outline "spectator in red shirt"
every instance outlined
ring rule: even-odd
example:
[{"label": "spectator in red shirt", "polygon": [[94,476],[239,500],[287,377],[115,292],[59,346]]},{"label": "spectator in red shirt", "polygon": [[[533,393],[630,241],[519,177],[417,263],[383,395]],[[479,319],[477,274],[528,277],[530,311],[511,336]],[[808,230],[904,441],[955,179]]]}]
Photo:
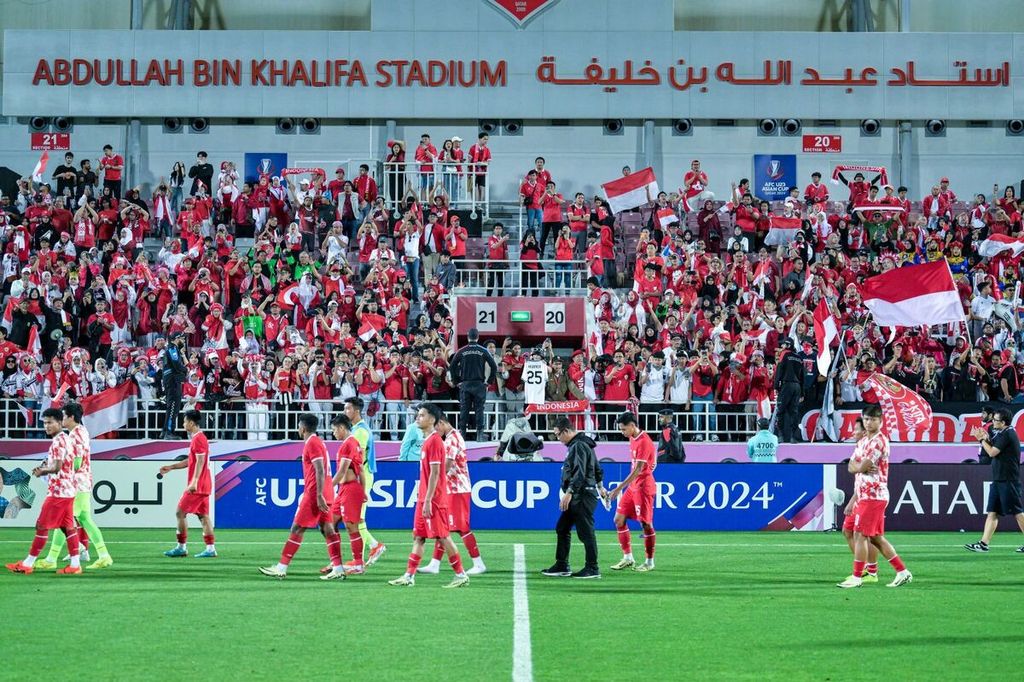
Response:
[{"label": "spectator in red shirt", "polygon": [[100,168],[103,173],[103,187],[110,190],[111,195],[117,198],[121,198],[122,173],[124,166],[124,161],[122,156],[114,153],[112,146],[108,144],[103,146],[103,156],[100,160]]},{"label": "spectator in red shirt", "polygon": [[526,211],[526,228],[536,231],[541,228],[543,212],[542,203],[545,192],[545,185],[539,182],[536,170],[530,170],[526,177],[520,186],[519,193],[520,200]]},{"label": "spectator in red shirt", "polygon": [[[700,441],[705,440],[705,434],[709,435],[711,441],[718,441],[717,430],[717,424],[714,394],[718,368],[711,361],[707,348],[701,348],[697,357],[688,367],[691,374],[691,398],[694,412],[698,415],[695,424],[696,435],[695,440]],[[700,417],[704,413],[707,417]]]},{"label": "spectator in red shirt", "polygon": [[488,238],[487,247],[488,257],[487,270],[488,268],[485,296],[495,295],[500,296],[504,294],[505,284],[505,272],[508,268],[508,243],[509,237],[504,232],[504,225],[499,222],[494,225],[492,235]]},{"label": "spectator in red shirt", "polygon": [[934,229],[937,227],[939,218],[944,217],[949,218],[950,214],[950,204],[947,198],[942,194],[938,185],[932,187],[931,194],[925,197],[922,201],[922,214],[927,220],[927,225],[928,229]]},{"label": "spectator in red shirt", "polygon": [[476,201],[481,202],[485,200],[485,190],[489,168],[489,164],[492,158],[492,153],[488,146],[489,140],[489,134],[480,132],[477,143],[471,146],[469,152],[469,158],[470,164],[468,178],[469,183],[468,187],[471,194],[475,193]]},{"label": "spectator in red shirt", "polygon": [[821,173],[816,171],[811,174],[812,182],[804,189],[804,199],[807,206],[812,206],[816,204],[826,204],[829,198],[828,188],[825,184],[821,183]]},{"label": "spectator in red shirt", "polygon": [[425,133],[421,136],[420,143],[415,152],[415,159],[418,164],[419,178],[419,186],[420,200],[424,202],[428,200],[430,191],[434,186],[434,164],[438,158],[438,153],[436,148],[431,141],[430,135]]},{"label": "spectator in red shirt", "polygon": [[549,180],[545,184],[546,189],[540,203],[542,210],[542,231],[538,246],[542,255],[546,255],[546,245],[549,234],[553,237],[557,235],[563,223],[562,216],[562,208],[566,201],[561,193],[556,193],[556,186],[554,182]]},{"label": "spectator in red shirt", "polygon": [[728,368],[719,379],[715,392],[715,403],[719,412],[730,416],[724,417],[723,431],[727,440],[745,440],[743,435],[746,431],[745,417],[740,416],[744,410],[744,402],[749,398],[749,379],[744,366],[746,359],[743,355],[735,354],[730,358]]}]

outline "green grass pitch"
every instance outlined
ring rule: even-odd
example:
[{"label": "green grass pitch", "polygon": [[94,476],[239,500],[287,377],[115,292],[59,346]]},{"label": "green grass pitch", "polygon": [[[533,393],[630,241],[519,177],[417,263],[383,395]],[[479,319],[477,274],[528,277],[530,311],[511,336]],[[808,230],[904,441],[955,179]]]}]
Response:
[{"label": "green grass pitch", "polygon": [[[659,533],[656,572],[644,574],[608,570],[620,555],[613,533],[599,533],[603,580],[581,581],[540,576],[553,559],[553,532],[479,532],[478,537],[489,572],[459,591],[440,589],[452,576],[446,564],[438,576],[419,576],[415,588],[392,588],[385,581],[402,574],[411,543],[407,532],[379,532],[390,551],[368,574],[336,582],[320,582],[316,570],[327,561],[322,537],[310,533],[284,581],[262,577],[256,568],[276,562],[287,531],[219,531],[219,559],[165,559],[161,552],[173,545],[174,530],[107,530],[115,567],[78,576],[0,574],[0,606],[5,614],[0,679],[55,679],[71,668],[100,680],[364,679],[508,680],[513,677],[513,545],[525,545],[532,672],[534,680],[683,679],[894,680],[1015,679],[1024,661],[1019,617],[1024,601],[1024,555],[1013,553],[1015,537],[1003,534],[989,555],[972,555],[959,546],[973,534],[895,533],[889,536],[915,576],[911,586],[886,589],[894,570],[880,566],[881,583],[843,592],[833,585],[850,573],[850,555],[839,533]],[[32,529],[0,529],[0,556],[5,564],[25,556]],[[573,565],[581,566],[582,550],[574,538]],[[202,548],[200,533],[192,530],[190,549]],[[643,551],[638,532],[634,533],[634,551]]]}]

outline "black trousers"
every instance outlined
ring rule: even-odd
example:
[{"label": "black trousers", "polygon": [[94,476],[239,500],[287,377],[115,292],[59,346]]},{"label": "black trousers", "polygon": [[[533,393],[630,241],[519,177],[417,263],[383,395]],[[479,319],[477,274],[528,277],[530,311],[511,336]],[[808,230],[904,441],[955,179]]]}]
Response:
[{"label": "black trousers", "polygon": [[594,522],[594,515],[598,501],[596,491],[585,491],[581,494],[573,496],[567,510],[562,512],[556,524],[557,543],[555,560],[557,565],[568,567],[571,541],[571,531],[575,525],[577,535],[585,550],[585,567],[598,570],[598,556]]},{"label": "black trousers", "polygon": [[778,413],[777,426],[777,434],[781,442],[795,442],[799,425],[799,406],[801,398],[801,385],[795,382],[784,382],[779,390],[777,408]]},{"label": "black trousers", "polygon": [[492,296],[492,292],[498,296],[503,295],[505,286],[505,264],[493,266],[487,270],[486,279],[486,291],[485,295],[489,297]]},{"label": "black trousers", "polygon": [[182,402],[182,390],[183,382],[179,380],[170,379],[166,382],[164,395],[165,407],[165,420],[164,433],[173,434],[177,427],[177,421]]},{"label": "black trousers", "polygon": [[475,432],[477,441],[482,441],[485,427],[484,416],[486,393],[486,385],[482,382],[463,382],[460,386],[459,398],[460,402],[460,416],[459,427],[468,441],[469,423],[469,415],[471,408],[475,416]]},{"label": "black trousers", "polygon": [[541,254],[540,258],[543,259],[546,245],[549,235],[551,236],[553,242],[557,237],[558,233],[562,226],[562,222],[542,222],[542,230],[540,239],[538,244]]}]

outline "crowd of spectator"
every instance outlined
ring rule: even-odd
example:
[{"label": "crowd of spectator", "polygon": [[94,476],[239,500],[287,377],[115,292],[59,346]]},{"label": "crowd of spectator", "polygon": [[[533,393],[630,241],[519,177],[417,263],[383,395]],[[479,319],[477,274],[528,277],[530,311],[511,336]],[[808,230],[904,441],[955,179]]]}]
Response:
[{"label": "crowd of spectator", "polygon": [[[68,153],[46,182],[21,179],[16,195],[0,197],[4,316],[0,332],[0,394],[26,410],[7,408],[3,419],[22,422],[63,395],[84,397],[127,381],[137,382],[144,405],[164,404],[168,438],[178,409],[234,400],[255,407],[244,430],[252,439],[275,436],[275,423],[259,412],[292,404],[324,413],[346,397],[361,395],[385,438],[401,439],[412,402],[453,398],[447,360],[453,348],[452,297],[459,291],[469,235],[450,206],[452,196],[485,187],[490,153],[483,133],[466,155],[455,137],[436,148],[425,134],[414,155],[419,183],[405,182],[407,173],[378,182],[368,165],[349,179],[340,166],[331,180],[315,172],[243,180],[230,160],[214,166],[202,151],[190,167],[178,162],[145,198],[138,187],[122,188],[123,158],[108,146],[95,166]],[[577,347],[530,349],[511,337],[486,343],[500,364],[487,396],[506,418],[523,414],[523,366],[534,350],[548,366],[547,400],[596,400],[595,415],[632,405],[653,416],[667,404],[690,415],[682,426],[690,438],[727,438],[774,410],[783,359],[798,360],[800,408],[820,407],[826,379],[818,374],[811,311],[824,299],[842,323],[845,350],[835,383],[838,402],[876,401],[864,382],[873,371],[883,371],[932,401],[1019,400],[1020,337],[1016,330],[1021,258],[1008,251],[983,259],[976,247],[991,234],[1020,235],[1021,214],[1012,185],[962,203],[943,177],[918,205],[906,191],[858,174],[830,187],[818,174],[782,202],[762,201],[742,179],[724,205],[708,193],[708,172],[695,160],[676,193],[661,193],[627,220],[612,214],[603,198],[562,191],[542,156],[522,175],[519,196],[526,218],[517,244],[503,224],[488,225],[482,248],[489,261],[488,294],[504,291],[503,263],[519,258],[529,270],[584,260],[592,326]],[[871,323],[859,287],[872,274],[943,258],[949,261],[970,322],[927,329],[883,329]],[[405,143],[392,141],[384,157],[387,164],[405,163]],[[791,414],[778,428],[786,441],[798,437]],[[430,165],[459,169],[455,184]],[[384,200],[402,193],[396,211]],[[588,430],[604,430],[593,417]]]}]

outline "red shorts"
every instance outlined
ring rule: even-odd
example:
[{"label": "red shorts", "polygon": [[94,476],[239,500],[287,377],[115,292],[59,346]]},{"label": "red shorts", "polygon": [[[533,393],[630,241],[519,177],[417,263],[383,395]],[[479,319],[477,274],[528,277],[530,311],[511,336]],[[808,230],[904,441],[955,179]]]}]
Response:
[{"label": "red shorts", "polygon": [[413,536],[423,538],[436,539],[449,537],[449,515],[447,509],[439,506],[433,502],[431,506],[431,514],[428,519],[423,517],[421,503],[417,502],[414,513],[414,519]]},{"label": "red shorts", "polygon": [[[301,497],[299,503],[294,519],[294,524],[304,528],[312,528],[332,523],[331,511],[321,512],[317,504],[315,496],[307,495],[304,493]],[[329,501],[329,508],[330,506],[333,501]]]},{"label": "red shorts", "polygon": [[652,525],[655,493],[645,493],[629,487],[619,498],[616,514],[621,514],[626,518]]},{"label": "red shorts", "polygon": [[844,520],[842,528],[844,532],[845,531],[854,532],[854,514],[844,515]]},{"label": "red shorts", "polygon": [[854,531],[868,537],[875,537],[884,535],[885,511],[889,501],[883,500],[864,499],[859,500],[854,510]]},{"label": "red shorts", "polygon": [[344,523],[360,523],[362,519],[362,507],[366,499],[365,491],[358,481],[350,481],[342,485],[331,506],[331,514],[334,519],[340,518]]},{"label": "red shorts", "polygon": [[74,498],[60,498],[47,496],[44,500],[36,524],[36,529],[45,530],[76,527],[74,513]]},{"label": "red shorts", "polygon": [[188,514],[193,514],[201,516],[209,516],[209,494],[191,493],[187,491],[182,494],[178,504],[178,510]]},{"label": "red shorts", "polygon": [[471,493],[449,493],[448,500],[449,528],[456,531],[468,532],[470,528]]}]

